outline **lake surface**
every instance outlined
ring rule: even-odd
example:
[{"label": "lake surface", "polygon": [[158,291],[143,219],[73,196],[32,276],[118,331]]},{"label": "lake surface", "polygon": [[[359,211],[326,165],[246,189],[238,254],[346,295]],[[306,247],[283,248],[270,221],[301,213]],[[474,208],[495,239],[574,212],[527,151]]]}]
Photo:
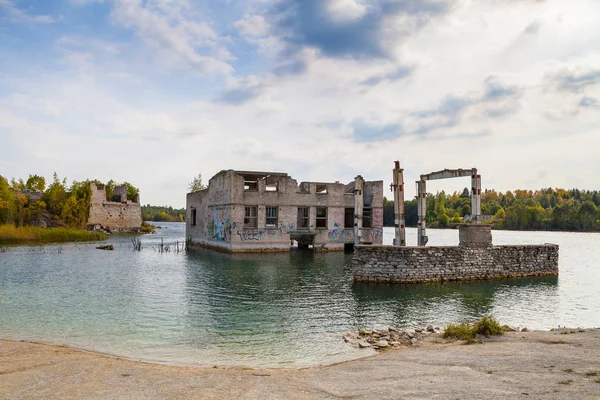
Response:
[{"label": "lake surface", "polygon": [[[370,352],[352,348],[340,339],[348,329],[365,328],[441,326],[453,322],[476,319],[485,313],[493,314],[502,324],[539,329],[550,329],[559,325],[571,327],[600,327],[600,233],[576,233],[493,231],[494,244],[530,244],[555,243],[560,245],[560,277],[415,285],[353,284],[349,254],[300,252],[258,255],[228,255],[202,249],[176,253],[173,248],[174,242],[185,240],[185,224],[165,222],[158,234],[142,236],[142,252],[133,251],[130,236],[112,236],[108,242],[114,244],[115,252],[95,250],[95,243],[11,247],[0,253],[0,337],[56,343],[145,361],[212,366],[295,367],[323,364],[363,356]],[[428,230],[429,245],[457,245],[458,230]],[[391,244],[394,233],[393,228],[384,228],[384,243]],[[408,245],[416,245],[416,228],[407,230]],[[155,251],[162,240],[171,245],[171,252],[161,253]]]}]

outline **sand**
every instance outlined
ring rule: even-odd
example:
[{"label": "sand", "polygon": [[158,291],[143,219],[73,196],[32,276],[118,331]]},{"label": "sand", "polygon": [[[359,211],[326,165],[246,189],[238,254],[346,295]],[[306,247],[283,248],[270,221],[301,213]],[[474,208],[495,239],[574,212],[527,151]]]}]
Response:
[{"label": "sand", "polygon": [[456,342],[446,343],[438,336],[431,337],[420,347],[386,351],[375,356],[328,366],[295,370],[273,369],[214,368],[167,366],[133,361],[57,346],[15,341],[0,340],[0,398],[5,399],[518,399],[600,399],[600,330],[587,329],[582,332],[577,329],[564,331],[510,333],[499,338],[485,340],[483,344],[464,345]]}]

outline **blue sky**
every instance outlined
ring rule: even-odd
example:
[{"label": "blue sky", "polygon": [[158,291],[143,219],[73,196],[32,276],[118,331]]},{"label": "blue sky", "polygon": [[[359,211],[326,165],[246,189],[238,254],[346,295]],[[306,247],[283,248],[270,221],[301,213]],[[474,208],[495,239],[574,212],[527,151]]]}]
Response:
[{"label": "blue sky", "polygon": [[[225,0],[0,0],[0,174],[9,178],[40,174],[50,180],[54,171],[69,181],[91,179],[129,181],[140,188],[143,203],[183,206],[188,182],[200,171],[206,180],[222,169],[286,171],[299,180],[350,181],[357,174],[389,184],[394,159],[402,161],[409,196],[415,195],[412,183],[420,174],[447,168],[479,168],[484,188],[506,189],[554,187],[600,189],[600,177],[600,3],[593,0]],[[431,182],[428,190],[461,190],[469,181]]]}]

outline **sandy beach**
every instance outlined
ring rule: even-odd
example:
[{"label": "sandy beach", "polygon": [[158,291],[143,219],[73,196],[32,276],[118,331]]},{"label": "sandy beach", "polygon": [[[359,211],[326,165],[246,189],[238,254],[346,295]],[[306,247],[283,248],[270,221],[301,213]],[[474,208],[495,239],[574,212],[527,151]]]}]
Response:
[{"label": "sandy beach", "polygon": [[7,340],[0,341],[0,399],[291,399],[484,399],[526,398],[531,399],[600,399],[600,329],[573,330],[565,330],[510,333],[498,338],[488,339],[482,344],[465,345],[457,342],[446,343],[438,336],[429,337],[420,347],[386,351],[375,356],[334,365],[296,370],[186,367],[161,365],[132,361],[58,346]]}]

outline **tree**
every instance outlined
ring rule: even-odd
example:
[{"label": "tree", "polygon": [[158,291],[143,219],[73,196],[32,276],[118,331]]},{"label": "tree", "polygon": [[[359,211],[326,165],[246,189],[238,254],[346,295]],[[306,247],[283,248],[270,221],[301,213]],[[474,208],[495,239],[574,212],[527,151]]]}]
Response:
[{"label": "tree", "polygon": [[206,189],[206,187],[203,183],[203,181],[201,173],[199,173],[197,177],[193,177],[195,178],[189,183],[189,188],[190,192],[195,192],[197,191]]},{"label": "tree", "polygon": [[25,186],[27,189],[41,191],[42,193],[45,189],[46,185],[45,178],[37,175],[29,175],[29,177],[26,182]]}]

